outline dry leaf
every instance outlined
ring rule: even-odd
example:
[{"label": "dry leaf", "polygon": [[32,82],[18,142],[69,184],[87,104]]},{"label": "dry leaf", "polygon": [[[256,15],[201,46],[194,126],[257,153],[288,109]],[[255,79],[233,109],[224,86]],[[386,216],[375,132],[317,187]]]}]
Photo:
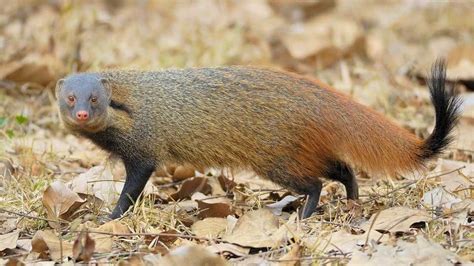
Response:
[{"label": "dry leaf", "polygon": [[[113,234],[126,234],[131,233],[126,225],[119,221],[114,220],[106,223],[96,228],[92,223],[88,222],[80,225],[78,230],[90,232],[89,233],[90,238],[95,241],[95,252],[102,253],[106,253],[111,252],[113,245]],[[101,234],[105,232],[107,234]]]},{"label": "dry leaf", "polygon": [[191,246],[181,246],[172,250],[159,261],[158,265],[169,266],[178,266],[185,265],[190,266],[213,265],[213,266],[230,265],[223,258],[208,251],[205,248],[195,245]]},{"label": "dry leaf", "polygon": [[169,177],[170,175],[167,171],[165,166],[161,167],[160,167],[155,170],[154,175],[157,177]]},{"label": "dry leaf", "polygon": [[31,252],[32,250],[32,239],[21,239],[17,240],[17,247],[22,249],[28,252]]},{"label": "dry leaf", "polygon": [[13,81],[19,83],[34,83],[45,86],[55,81],[57,77],[52,73],[47,65],[34,63],[22,62],[15,62],[7,65],[3,65],[0,69],[0,79]]},{"label": "dry leaf", "polygon": [[405,233],[407,232],[416,225],[417,228],[424,227],[426,226],[426,221],[430,220],[430,215],[426,211],[422,210],[413,209],[405,207],[394,207],[381,211],[377,218],[375,214],[369,220],[361,226],[367,233],[375,217],[376,219],[373,225],[371,234],[376,234],[377,231],[383,233],[387,232],[394,233]]},{"label": "dry leaf", "polygon": [[12,249],[16,248],[19,235],[20,232],[21,231],[18,230],[5,234],[0,235],[0,251],[2,251],[6,249]]},{"label": "dry leaf", "polygon": [[449,67],[447,71],[447,75],[448,79],[452,81],[461,80],[470,81],[474,81],[474,45],[470,44],[461,44],[461,45],[454,47],[449,53],[447,57]]},{"label": "dry leaf", "polygon": [[133,254],[126,260],[126,265],[129,266],[140,266],[144,265],[144,261],[141,255]]},{"label": "dry leaf", "polygon": [[[101,253],[106,253],[112,251],[113,243],[113,236],[111,235],[96,233],[90,233],[90,237],[95,241],[95,251]],[[110,233],[115,234],[126,234],[130,233],[128,226],[127,226],[121,222],[117,221],[111,221],[102,225],[95,229],[91,228],[91,231],[98,232]]]},{"label": "dry leaf", "polygon": [[173,175],[174,172],[178,166],[179,165],[173,164],[169,164],[164,167],[166,169],[164,169],[169,175]]},{"label": "dry leaf", "polygon": [[217,178],[222,189],[223,190],[226,192],[229,192],[233,190],[233,188],[238,184],[232,180],[228,178],[223,175],[219,175]]},{"label": "dry leaf", "polygon": [[[452,173],[446,174],[441,175],[435,179],[439,181],[446,191],[453,193],[455,193],[463,198],[470,197],[472,188],[474,184],[474,163],[467,163],[456,161],[440,159],[439,158],[437,167],[432,171],[432,175],[436,175],[440,173],[444,173],[451,172]],[[450,171],[461,168],[463,167],[465,168],[459,170],[460,174],[456,171],[452,172]]]},{"label": "dry leaf", "polygon": [[446,208],[450,208],[453,204],[461,202],[461,199],[458,198],[454,195],[445,190],[443,187],[438,187],[426,192],[425,192],[422,198],[422,203],[423,203],[431,207]]},{"label": "dry leaf", "polygon": [[96,230],[100,232],[106,232],[116,234],[126,234],[130,233],[130,231],[127,225],[122,222],[113,220],[115,221],[110,221],[98,227]]},{"label": "dry leaf", "polygon": [[207,179],[202,177],[194,177],[194,178],[186,180],[178,191],[170,196],[170,200],[176,201],[184,199],[188,199],[196,192],[201,192],[205,194],[207,194],[211,192],[211,188],[209,184],[207,184]]},{"label": "dry leaf", "polygon": [[293,58],[300,60],[305,59],[311,56],[316,58],[319,65],[324,66],[330,65],[342,57],[355,51],[363,51],[363,37],[362,30],[359,24],[348,18],[340,16],[322,15],[310,20],[304,24],[299,30],[286,33],[282,38],[283,43],[290,53]]},{"label": "dry leaf", "polygon": [[232,207],[227,199],[223,198],[218,198],[212,201],[208,200],[196,200],[198,204],[198,211],[199,209],[198,218],[202,219],[209,217],[227,217],[227,216],[232,214],[233,212]]},{"label": "dry leaf", "polygon": [[16,217],[12,217],[5,212],[0,212],[0,234],[5,234],[3,233],[14,231],[17,227],[17,226],[19,219]]},{"label": "dry leaf", "polygon": [[[50,219],[55,220],[59,218],[67,220],[85,201],[78,196],[79,195],[66,187],[64,183],[58,180],[52,183],[44,192],[42,201],[47,211],[48,217]],[[59,225],[57,223],[49,222],[52,227],[54,228]]]},{"label": "dry leaf", "polygon": [[270,209],[275,215],[281,215],[283,209],[294,202],[294,201],[298,200],[298,198],[291,195],[287,195],[287,196],[280,200],[280,201],[270,204],[269,203],[266,207]]},{"label": "dry leaf", "polygon": [[76,193],[81,193],[95,196],[103,201],[109,206],[116,202],[120,193],[123,188],[123,182],[115,182],[109,167],[97,166],[90,169],[76,177],[69,183],[69,187]]},{"label": "dry leaf", "polygon": [[[179,234],[179,232],[173,229],[171,229],[166,231],[160,232],[164,235],[160,235],[158,239],[159,239],[159,241],[168,247],[171,247],[173,244],[178,238],[177,234]],[[164,234],[172,234],[170,235],[166,235]]]},{"label": "dry leaf", "polygon": [[222,187],[219,179],[218,178],[220,177],[212,176],[211,177],[207,177],[208,180],[208,184],[211,186],[212,190],[212,195],[215,196],[223,196],[227,194],[225,190]]},{"label": "dry leaf", "polygon": [[451,209],[450,212],[452,212],[451,217],[447,219],[449,219],[450,223],[454,225],[453,227],[457,231],[461,225],[464,226],[474,226],[474,200],[472,199],[466,199],[458,203],[453,204]]},{"label": "dry leaf", "polygon": [[95,233],[91,233],[90,236],[95,242],[95,251],[99,253],[108,253],[112,251],[113,245],[113,236],[105,234]]},{"label": "dry leaf", "polygon": [[[25,265],[24,262],[21,261],[17,258],[11,258],[7,260],[0,259],[0,265],[11,266],[20,266]],[[46,266],[50,265],[53,266],[56,264],[53,262],[46,262],[45,264],[41,263],[42,266]]]},{"label": "dry leaf", "polygon": [[181,165],[176,167],[172,175],[172,179],[174,182],[184,180],[195,176],[195,173],[196,169],[192,166],[187,164],[185,165]]},{"label": "dry leaf", "polygon": [[225,232],[227,225],[227,219],[223,218],[205,218],[205,219],[195,222],[191,227],[192,232],[197,236],[199,237],[203,237],[216,238],[221,236],[223,232]]},{"label": "dry leaf", "polygon": [[73,257],[76,261],[80,261],[89,262],[92,257],[93,253],[95,249],[95,241],[89,237],[89,235],[86,230],[79,233],[79,234],[73,245]]},{"label": "dry leaf", "polygon": [[424,237],[420,235],[416,237],[416,242],[410,242],[398,240],[395,245],[391,244],[383,244],[374,246],[375,252],[367,254],[356,249],[352,250],[353,253],[352,258],[348,265],[456,265],[460,264],[464,266],[464,262],[454,253],[446,249],[442,248],[439,244],[431,242]]},{"label": "dry leaf", "polygon": [[198,203],[194,200],[182,200],[184,201],[177,202],[176,205],[178,207],[177,210],[183,210],[187,212],[190,212],[198,208]]},{"label": "dry leaf", "polygon": [[60,240],[53,231],[43,231],[39,230],[34,235],[31,243],[32,245],[32,251],[40,253],[42,258],[47,258],[47,253],[55,261],[61,261],[61,250],[63,258],[72,256],[72,248],[73,244],[70,242],[65,240],[61,241]]},{"label": "dry leaf", "polygon": [[[307,245],[311,245],[314,243],[322,243],[319,245],[325,249],[321,250],[327,253],[337,253],[337,254],[341,252],[346,253],[352,252],[352,250],[357,249],[364,245],[367,237],[367,233],[358,235],[349,233],[345,230],[341,230],[330,234],[322,239],[317,236],[308,236],[304,241]],[[371,234],[369,240],[373,239],[377,239],[379,235]]]},{"label": "dry leaf", "polygon": [[159,261],[160,262],[162,256],[159,254],[148,254],[144,256],[143,255],[143,260],[145,263],[145,265],[159,265]]},{"label": "dry leaf", "polygon": [[237,222],[231,231],[222,238],[226,241],[247,247],[261,248],[278,246],[284,243],[288,240],[287,229],[286,225],[279,228],[279,222],[277,217],[268,209],[260,209],[258,210],[246,212],[243,216],[239,218]]}]

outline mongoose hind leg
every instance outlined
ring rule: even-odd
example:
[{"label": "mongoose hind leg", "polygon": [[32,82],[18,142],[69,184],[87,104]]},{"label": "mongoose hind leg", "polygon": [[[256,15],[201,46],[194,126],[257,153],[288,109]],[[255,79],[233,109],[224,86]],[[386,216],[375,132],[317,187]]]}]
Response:
[{"label": "mongoose hind leg", "polygon": [[300,218],[303,219],[310,217],[315,211],[318,205],[322,188],[322,182],[318,180],[313,185],[310,190],[307,190],[305,194],[306,196],[306,201],[301,210],[300,211]]},{"label": "mongoose hind leg", "polygon": [[139,196],[143,190],[148,180],[152,173],[155,169],[155,165],[153,163],[138,159],[133,160],[129,159],[124,159],[123,161],[125,166],[126,174],[126,180],[122,191],[118,201],[117,205],[109,217],[112,219],[116,219],[122,216],[122,214],[128,210],[130,206],[136,202]]},{"label": "mongoose hind leg", "polygon": [[341,182],[345,187],[346,191],[347,199],[355,200],[359,199],[358,186],[353,170],[345,163],[341,161],[334,161],[330,163],[330,164],[327,170],[326,175],[327,178]]},{"label": "mongoose hind leg", "polygon": [[302,219],[310,217],[316,209],[318,205],[321,192],[322,188],[322,182],[315,176],[308,176],[300,177],[290,173],[287,170],[280,167],[276,167],[276,168],[267,173],[267,177],[274,182],[299,194],[306,195],[306,201],[304,205],[300,210],[299,214]]}]

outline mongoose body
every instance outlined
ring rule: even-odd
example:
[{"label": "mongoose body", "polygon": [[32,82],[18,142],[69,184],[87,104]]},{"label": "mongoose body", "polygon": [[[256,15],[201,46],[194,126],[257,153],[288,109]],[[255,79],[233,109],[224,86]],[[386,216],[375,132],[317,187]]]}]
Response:
[{"label": "mongoose body", "polygon": [[130,71],[117,71],[73,74],[58,82],[57,91],[60,113],[66,128],[88,138],[101,147],[121,157],[125,165],[127,174],[125,185],[117,206],[110,217],[116,218],[122,215],[138,197],[154,169],[166,163],[188,163],[198,167],[225,167],[253,170],[258,174],[296,192],[309,196],[302,217],[308,217],[316,209],[322,187],[320,177],[341,181],[345,185],[348,199],[358,199],[358,188],[351,166],[355,166],[370,172],[400,173],[420,168],[424,161],[440,153],[449,142],[449,134],[456,122],[459,100],[449,91],[445,89],[445,73],[443,64],[439,63],[433,67],[433,75],[429,85],[437,117],[435,129],[427,140],[422,140],[367,107],[357,103],[345,95],[318,81],[285,72],[248,67],[195,68],[154,72]]}]

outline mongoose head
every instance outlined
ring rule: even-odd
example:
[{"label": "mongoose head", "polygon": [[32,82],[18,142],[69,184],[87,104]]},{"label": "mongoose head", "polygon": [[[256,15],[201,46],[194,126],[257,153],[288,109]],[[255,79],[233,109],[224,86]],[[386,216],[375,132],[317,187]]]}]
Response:
[{"label": "mongoose head", "polygon": [[74,74],[58,81],[56,88],[56,96],[58,101],[60,117],[67,128],[77,131],[84,132],[97,132],[105,129],[107,125],[108,109],[111,97],[111,90],[107,80],[94,73],[83,73],[79,74]]}]

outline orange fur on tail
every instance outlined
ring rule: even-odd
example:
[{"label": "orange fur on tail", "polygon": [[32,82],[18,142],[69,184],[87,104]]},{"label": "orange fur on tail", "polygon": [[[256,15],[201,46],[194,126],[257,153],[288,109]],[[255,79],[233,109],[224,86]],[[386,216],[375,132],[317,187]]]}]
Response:
[{"label": "orange fur on tail", "polygon": [[295,157],[302,164],[293,168],[293,173],[300,176],[317,175],[324,176],[325,164],[329,161],[337,160],[345,162],[371,173],[384,173],[392,175],[415,170],[423,166],[424,161],[438,155],[451,141],[450,134],[458,119],[460,100],[452,91],[445,88],[446,73],[443,61],[439,61],[432,67],[432,74],[428,84],[436,114],[436,124],[432,134],[424,141],[405,129],[397,125],[382,115],[352,100],[347,96],[338,92],[334,89],[318,81],[312,80],[318,87],[326,89],[333,97],[330,102],[330,106],[326,107],[320,115],[324,120],[309,124],[300,148]]}]

